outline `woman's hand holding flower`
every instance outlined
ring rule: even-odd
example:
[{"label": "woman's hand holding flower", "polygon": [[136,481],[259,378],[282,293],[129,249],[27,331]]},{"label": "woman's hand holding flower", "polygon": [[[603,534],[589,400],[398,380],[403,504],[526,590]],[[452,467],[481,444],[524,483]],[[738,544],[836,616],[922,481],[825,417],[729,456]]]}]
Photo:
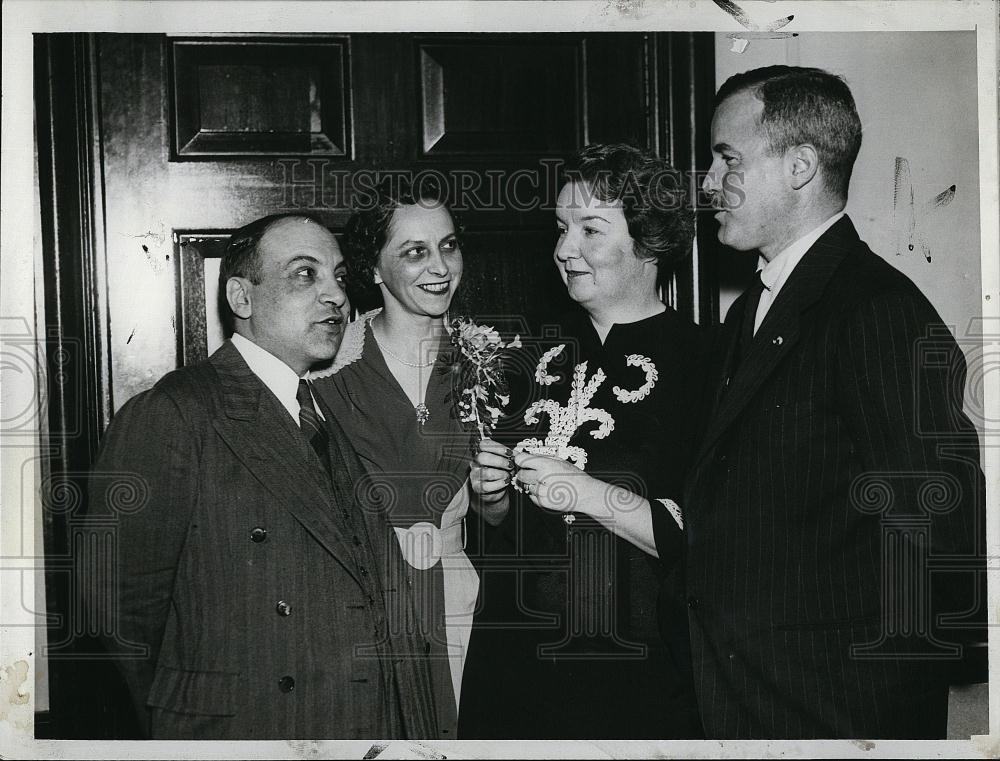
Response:
[{"label": "woman's hand holding flower", "polygon": [[488,504],[500,501],[506,494],[507,486],[511,483],[513,466],[510,449],[488,437],[478,443],[478,451],[475,456],[471,468],[470,479],[473,490],[480,498],[481,502]]}]

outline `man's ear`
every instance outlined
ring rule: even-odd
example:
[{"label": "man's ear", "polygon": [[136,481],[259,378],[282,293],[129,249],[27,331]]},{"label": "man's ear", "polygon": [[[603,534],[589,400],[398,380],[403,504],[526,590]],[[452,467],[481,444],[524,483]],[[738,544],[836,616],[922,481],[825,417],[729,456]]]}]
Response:
[{"label": "man's ear", "polygon": [[383,280],[379,270],[378,266],[373,267],[373,279],[375,284],[379,285],[383,283]]},{"label": "man's ear", "polygon": [[786,154],[786,165],[792,187],[797,190],[803,187],[813,180],[819,168],[818,154],[814,146],[807,143],[790,148]]},{"label": "man's ear", "polygon": [[229,278],[226,284],[226,295],[229,306],[234,315],[240,319],[249,319],[252,313],[252,284],[247,278],[235,276]]}]

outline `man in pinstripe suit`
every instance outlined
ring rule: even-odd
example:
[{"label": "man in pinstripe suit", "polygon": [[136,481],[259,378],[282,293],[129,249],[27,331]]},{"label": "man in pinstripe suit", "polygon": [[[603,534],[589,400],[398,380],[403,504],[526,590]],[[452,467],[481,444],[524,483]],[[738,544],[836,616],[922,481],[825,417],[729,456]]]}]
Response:
[{"label": "man in pinstripe suit", "polygon": [[718,210],[719,241],[736,249],[759,254],[763,263],[757,282],[729,310],[714,376],[714,394],[685,497],[687,599],[695,681],[704,728],[710,738],[938,738],[946,733],[948,666],[959,654],[956,632],[981,603],[973,593],[978,574],[960,571],[982,559],[984,500],[976,431],[961,409],[966,365],[961,351],[932,306],[909,279],[871,252],[843,212],[852,168],[860,146],[861,126],[850,90],[842,80],[821,70],[776,66],[735,75],[720,88],[712,126],[713,164],[703,186]]},{"label": "man in pinstripe suit", "polygon": [[[146,734],[155,739],[218,739],[438,737],[424,640],[408,626],[414,615],[398,543],[382,512],[355,488],[365,472],[343,431],[303,378],[312,365],[334,358],[349,307],[343,285],[344,265],[335,237],[319,223],[302,215],[274,215],[249,224],[232,235],[221,265],[220,282],[234,317],[236,334],[207,360],[172,372],[122,407],[106,433],[92,479],[91,510],[112,517],[117,545],[111,555],[118,584],[93,600],[113,622],[117,646],[130,645],[137,655],[119,663]],[[122,477],[141,484],[143,497],[135,509],[123,510],[117,495]]]}]

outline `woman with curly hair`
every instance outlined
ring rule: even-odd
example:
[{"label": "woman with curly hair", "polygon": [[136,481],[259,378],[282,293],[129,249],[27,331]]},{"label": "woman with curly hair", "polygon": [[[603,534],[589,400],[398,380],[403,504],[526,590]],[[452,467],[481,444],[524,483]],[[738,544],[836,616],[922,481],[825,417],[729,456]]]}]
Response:
[{"label": "woman with curly hair", "polygon": [[395,176],[376,187],[372,203],[352,216],[345,231],[345,253],[349,269],[349,285],[354,292],[377,289],[385,306],[365,313],[348,326],[334,363],[328,371],[313,374],[315,387],[335,414],[368,470],[370,480],[365,486],[386,511],[402,549],[427,652],[396,655],[431,658],[439,733],[435,739],[455,739],[462,669],[479,585],[478,575],[465,554],[466,514],[470,504],[489,522],[499,522],[508,503],[503,495],[472,496],[468,478],[473,438],[452,413],[446,314],[462,279],[463,261],[457,230],[442,188],[433,182],[416,183]]},{"label": "woman with curly hair", "polygon": [[524,497],[516,499],[490,555],[518,558],[517,574],[485,574],[481,597],[486,608],[474,632],[465,674],[460,735],[481,738],[687,738],[701,735],[689,664],[690,657],[679,571],[683,516],[677,500],[693,442],[696,404],[703,381],[704,333],[662,301],[661,293],[676,265],[690,252],[694,218],[683,182],[664,160],[628,145],[594,145],[583,150],[566,172],[555,213],[559,237],[552,257],[570,297],[581,307],[560,321],[560,333],[541,355],[535,377],[543,397],[529,407],[525,423],[539,422],[542,428],[518,432],[513,464],[503,443],[484,440],[471,472],[472,489],[490,499],[509,491],[508,477]]}]

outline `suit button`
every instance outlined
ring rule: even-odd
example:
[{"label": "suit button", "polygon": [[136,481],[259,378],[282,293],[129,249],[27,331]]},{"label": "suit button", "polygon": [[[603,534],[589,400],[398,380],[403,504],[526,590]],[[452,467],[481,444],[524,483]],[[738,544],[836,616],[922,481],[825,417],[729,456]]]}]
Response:
[{"label": "suit button", "polygon": [[251,540],[256,543],[260,543],[265,541],[267,537],[267,530],[261,527],[256,527],[251,530],[250,535]]},{"label": "suit button", "polygon": [[353,535],[353,543],[357,546],[361,546],[361,541],[357,535]]},{"label": "suit button", "polygon": [[689,609],[693,610],[697,609],[699,601],[697,597],[689,596],[687,599],[687,605]]},{"label": "suit button", "polygon": [[366,568],[362,566],[358,568],[362,576],[367,576],[368,572]]},{"label": "suit button", "polygon": [[276,612],[281,616],[290,616],[292,611],[291,606],[288,602],[282,600],[277,603],[276,608]]},{"label": "suit button", "polygon": [[283,676],[279,681],[278,685],[281,692],[286,693],[290,693],[294,689],[295,683],[294,679],[290,676]]}]

